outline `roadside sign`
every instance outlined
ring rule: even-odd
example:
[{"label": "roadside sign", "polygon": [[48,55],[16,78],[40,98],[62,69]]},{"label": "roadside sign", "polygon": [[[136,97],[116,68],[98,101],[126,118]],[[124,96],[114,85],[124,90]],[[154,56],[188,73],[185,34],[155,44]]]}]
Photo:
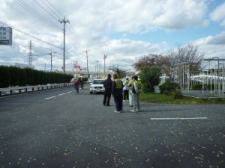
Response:
[{"label": "roadside sign", "polygon": [[12,28],[10,27],[0,27],[0,45],[12,45]]}]

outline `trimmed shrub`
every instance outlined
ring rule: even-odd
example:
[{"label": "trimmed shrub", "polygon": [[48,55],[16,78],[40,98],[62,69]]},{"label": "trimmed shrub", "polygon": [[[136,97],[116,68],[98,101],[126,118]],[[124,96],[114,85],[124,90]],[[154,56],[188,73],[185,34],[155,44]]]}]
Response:
[{"label": "trimmed shrub", "polygon": [[10,72],[8,68],[4,66],[0,66],[0,87],[6,87],[10,85]]},{"label": "trimmed shrub", "polygon": [[171,95],[172,95],[174,99],[182,99],[183,97],[181,90],[176,90],[172,92]]},{"label": "trimmed shrub", "polygon": [[142,88],[144,92],[154,92],[154,86],[158,85],[160,81],[160,74],[161,76],[160,68],[156,66],[151,66],[153,67],[146,67],[142,68],[140,73],[140,77],[142,84]]},{"label": "trimmed shrub", "polygon": [[179,91],[180,90],[180,86],[176,83],[168,81],[165,82],[165,83],[160,86],[159,85],[160,91],[162,94],[165,94],[169,95],[176,91]]},{"label": "trimmed shrub", "polygon": [[0,66],[0,87],[16,86],[19,85],[19,86],[32,85],[44,84],[51,83],[65,83],[70,82],[70,81],[73,76],[71,75],[53,72],[47,72],[35,70],[27,68],[20,68],[14,67]]},{"label": "trimmed shrub", "polygon": [[192,90],[201,90],[202,88],[202,84],[197,83],[192,85]]}]

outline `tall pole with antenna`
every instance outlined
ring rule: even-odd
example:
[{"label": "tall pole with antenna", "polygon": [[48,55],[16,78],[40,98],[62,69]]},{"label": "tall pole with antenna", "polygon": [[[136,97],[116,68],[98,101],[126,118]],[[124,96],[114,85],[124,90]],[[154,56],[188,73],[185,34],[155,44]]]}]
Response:
[{"label": "tall pole with antenna", "polygon": [[30,69],[32,66],[32,41],[30,40],[29,45],[29,49],[28,58],[28,62]]},{"label": "tall pole with antenna", "polygon": [[50,54],[51,60],[51,73],[52,71],[52,58],[53,54],[52,51],[48,54]]},{"label": "tall pole with antenna", "polygon": [[65,64],[65,59],[66,55],[65,57],[66,47],[66,38],[65,40],[66,34],[66,24],[71,22],[64,17],[62,20],[59,20],[60,23],[63,24],[63,68],[62,66],[64,74],[66,69]]},{"label": "tall pole with antenna", "polygon": [[51,71],[53,70],[53,53],[57,53],[58,52],[53,52],[51,49],[50,53],[47,53],[50,55],[50,59]]},{"label": "tall pole with antenna", "polygon": [[105,53],[103,58],[104,60],[104,77],[105,75],[105,61],[107,57],[107,55]]},{"label": "tall pole with antenna", "polygon": [[88,53],[87,49],[85,50],[87,61],[87,74],[89,79],[89,69],[88,60],[89,62],[88,57]]}]

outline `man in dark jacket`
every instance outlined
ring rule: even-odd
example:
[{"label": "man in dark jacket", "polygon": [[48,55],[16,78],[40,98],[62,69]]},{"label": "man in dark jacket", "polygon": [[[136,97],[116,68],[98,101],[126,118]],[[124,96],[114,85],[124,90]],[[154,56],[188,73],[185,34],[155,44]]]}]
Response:
[{"label": "man in dark jacket", "polygon": [[111,76],[109,73],[108,76],[106,80],[104,82],[104,86],[105,90],[104,94],[103,105],[106,106],[104,105],[110,106],[110,100],[112,92],[112,83]]},{"label": "man in dark jacket", "polygon": [[118,77],[115,73],[113,76],[114,80],[112,86],[112,91],[114,98],[116,106],[116,108],[115,112],[121,113],[123,109],[123,82],[119,79],[118,78]]}]

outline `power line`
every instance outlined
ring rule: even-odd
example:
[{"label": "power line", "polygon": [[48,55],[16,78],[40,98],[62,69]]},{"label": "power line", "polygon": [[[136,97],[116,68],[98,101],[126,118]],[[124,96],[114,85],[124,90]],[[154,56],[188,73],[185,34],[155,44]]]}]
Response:
[{"label": "power line", "polygon": [[23,11],[24,11],[29,14],[32,13],[33,16],[34,12],[35,11],[40,17],[41,15],[42,19],[39,18],[40,21],[41,19],[42,23],[44,19],[45,20],[48,22],[50,21],[59,28],[59,26],[56,21],[58,20],[54,16],[53,20],[51,15],[51,19],[42,13],[41,14],[40,10],[36,11],[38,10],[30,10],[34,7],[33,6],[22,0],[16,0],[14,4],[15,5],[23,9]]},{"label": "power line", "polygon": [[1,21],[0,22],[3,26],[7,26],[10,27],[16,31],[28,36],[34,39],[44,43],[50,46],[54,47],[58,49],[62,49],[61,50],[63,49],[55,45],[50,43],[50,42],[45,41],[39,38],[34,36],[35,35],[31,35],[31,34],[24,31],[20,30],[19,29],[9,25],[8,24]]},{"label": "power line", "polygon": [[40,8],[48,14],[50,15],[48,16],[50,16],[56,20],[57,22],[59,18],[59,17],[49,12],[45,7],[45,6],[42,5],[39,1],[35,0],[33,1],[36,2],[36,3],[39,7]]},{"label": "power line", "polygon": [[47,0],[46,0],[41,1],[44,2],[48,7],[49,5],[49,9],[54,13],[55,13],[56,17],[57,15],[59,19],[62,15],[59,11],[58,13],[58,11],[54,6],[52,3]]}]

